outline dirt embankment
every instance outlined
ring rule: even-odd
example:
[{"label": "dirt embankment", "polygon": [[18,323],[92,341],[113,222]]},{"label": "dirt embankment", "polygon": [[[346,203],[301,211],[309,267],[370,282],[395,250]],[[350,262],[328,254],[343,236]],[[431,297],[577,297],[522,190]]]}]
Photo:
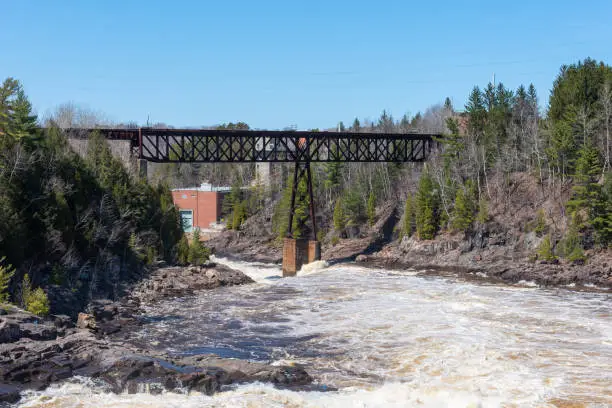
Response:
[{"label": "dirt embankment", "polygon": [[223,266],[183,268],[163,268],[156,271],[147,279],[139,283],[129,295],[117,302],[105,300],[90,303],[87,314],[82,312],[76,325],[68,317],[53,317],[42,319],[16,308],[6,305],[0,309],[0,403],[18,401],[23,389],[44,389],[52,383],[65,380],[78,375],[101,379],[113,392],[135,392],[146,389],[153,393],[181,388],[210,394],[219,391],[223,385],[240,382],[259,381],[287,385],[304,385],[312,380],[302,367],[273,366],[206,355],[186,357],[177,357],[140,348],[131,342],[131,333],[147,322],[138,318],[143,306],[166,297],[179,297],[222,286],[247,284],[253,282],[248,276]]}]

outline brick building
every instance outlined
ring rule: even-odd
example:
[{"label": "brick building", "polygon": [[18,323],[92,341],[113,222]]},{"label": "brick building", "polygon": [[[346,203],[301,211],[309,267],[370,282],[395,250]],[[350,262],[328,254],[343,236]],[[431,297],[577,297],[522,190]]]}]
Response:
[{"label": "brick building", "polygon": [[198,228],[202,230],[207,230],[211,228],[220,221],[222,212],[223,199],[230,189],[229,187],[213,187],[209,184],[203,183],[200,187],[173,189],[172,191],[173,201],[180,213],[182,225],[185,232],[192,232],[194,228]]}]

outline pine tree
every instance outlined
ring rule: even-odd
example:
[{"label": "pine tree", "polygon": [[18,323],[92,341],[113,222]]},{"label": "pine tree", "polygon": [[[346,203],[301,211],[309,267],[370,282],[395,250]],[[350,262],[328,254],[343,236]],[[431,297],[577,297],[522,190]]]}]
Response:
[{"label": "pine tree", "polygon": [[185,265],[189,263],[189,242],[186,236],[184,234],[177,245],[177,259],[179,264],[181,265]]},{"label": "pine tree", "polygon": [[343,204],[341,198],[338,198],[335,203],[333,215],[333,220],[334,228],[339,234],[343,233],[346,226],[346,216],[344,212]]},{"label": "pine tree", "polygon": [[453,217],[451,222],[451,226],[454,230],[461,231],[467,231],[474,220],[474,213],[475,211],[474,204],[471,192],[467,192],[464,188],[461,187],[457,189],[453,212]]},{"label": "pine tree", "polygon": [[560,251],[562,256],[571,262],[582,262],[586,260],[586,257],[583,250],[582,241],[582,237],[580,233],[582,222],[579,213],[575,212],[571,214],[570,224],[567,232],[559,244]]},{"label": "pine tree", "polygon": [[577,212],[583,209],[587,211],[588,217],[586,221],[594,230],[598,243],[603,246],[609,245],[612,241],[612,216],[610,215],[612,207],[609,193],[606,189],[609,184],[609,174],[605,179],[604,186],[599,183],[602,170],[602,162],[600,152],[588,141],[581,148],[578,153],[578,158],[576,162],[576,172],[572,198],[568,201],[567,206],[572,212]]},{"label": "pine tree", "polygon": [[412,235],[414,222],[414,206],[413,202],[414,200],[411,194],[408,194],[405,204],[404,211],[402,227],[402,237],[409,237]]},{"label": "pine tree", "polygon": [[373,191],[370,191],[370,192],[367,203],[367,212],[368,222],[370,226],[374,225],[376,212],[376,198]]},{"label": "pine tree", "polygon": [[192,240],[191,244],[189,248],[188,262],[193,265],[202,265],[209,260],[209,250],[202,244],[201,239],[200,232],[199,228],[196,228],[193,233]]},{"label": "pine tree", "polygon": [[36,143],[40,141],[41,134],[37,127],[37,116],[32,114],[32,106],[25,94],[25,92],[20,84],[13,106],[12,119],[9,134],[15,139],[30,149],[34,148]]},{"label": "pine tree", "polygon": [[439,200],[438,193],[435,187],[435,184],[425,167],[424,171],[421,175],[418,188],[416,195],[416,215],[415,217],[417,233],[420,239],[426,240],[433,239],[439,227]]},{"label": "pine tree", "polygon": [[592,211],[590,221],[596,233],[597,240],[603,247],[612,245],[612,172],[607,172],[604,178],[604,183],[596,200],[592,203],[591,210]]}]

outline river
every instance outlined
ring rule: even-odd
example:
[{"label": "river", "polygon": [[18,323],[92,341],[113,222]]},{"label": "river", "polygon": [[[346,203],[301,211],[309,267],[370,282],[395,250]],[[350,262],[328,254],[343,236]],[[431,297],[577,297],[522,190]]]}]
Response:
[{"label": "river", "polygon": [[278,389],[268,384],[241,385],[212,396],[179,393],[118,395],[107,393],[90,379],[83,379],[52,387],[43,392],[28,392],[22,402],[23,407],[426,407],[551,407],[612,406],[612,295],[605,293],[592,293],[524,286],[506,286],[465,281],[457,277],[417,276],[416,272],[375,270],[352,265],[321,266],[313,267],[294,278],[280,279],[280,268],[218,259],[220,263],[242,270],[256,280],[257,284],[206,291],[195,297],[167,300],[149,308],[145,316],[150,320],[135,337],[134,341],[176,353],[213,353],[223,356],[286,364],[303,364],[316,381],[316,388],[305,390]]}]

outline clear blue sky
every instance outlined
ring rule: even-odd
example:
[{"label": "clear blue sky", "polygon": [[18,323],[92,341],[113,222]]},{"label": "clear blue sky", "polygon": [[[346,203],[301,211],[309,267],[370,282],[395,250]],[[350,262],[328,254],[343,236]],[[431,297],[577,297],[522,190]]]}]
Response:
[{"label": "clear blue sky", "polygon": [[288,0],[284,1],[224,0],[163,1],[145,0],[64,1],[0,0],[1,21],[0,78],[12,76],[22,81],[38,113],[43,115],[61,103],[72,102],[106,114],[115,121],[164,122],[176,126],[200,126],[242,120],[254,127],[273,129],[295,124],[301,129],[333,127],[340,120],[351,122],[354,117],[375,119],[384,108],[397,117],[407,112],[413,114],[450,96],[456,107],[462,107],[473,85],[485,85],[494,76],[511,88],[533,81],[539,92],[541,105],[546,105],[552,82],[560,66],[589,56],[612,64],[612,0],[567,1],[561,0],[465,1],[380,1]]}]

